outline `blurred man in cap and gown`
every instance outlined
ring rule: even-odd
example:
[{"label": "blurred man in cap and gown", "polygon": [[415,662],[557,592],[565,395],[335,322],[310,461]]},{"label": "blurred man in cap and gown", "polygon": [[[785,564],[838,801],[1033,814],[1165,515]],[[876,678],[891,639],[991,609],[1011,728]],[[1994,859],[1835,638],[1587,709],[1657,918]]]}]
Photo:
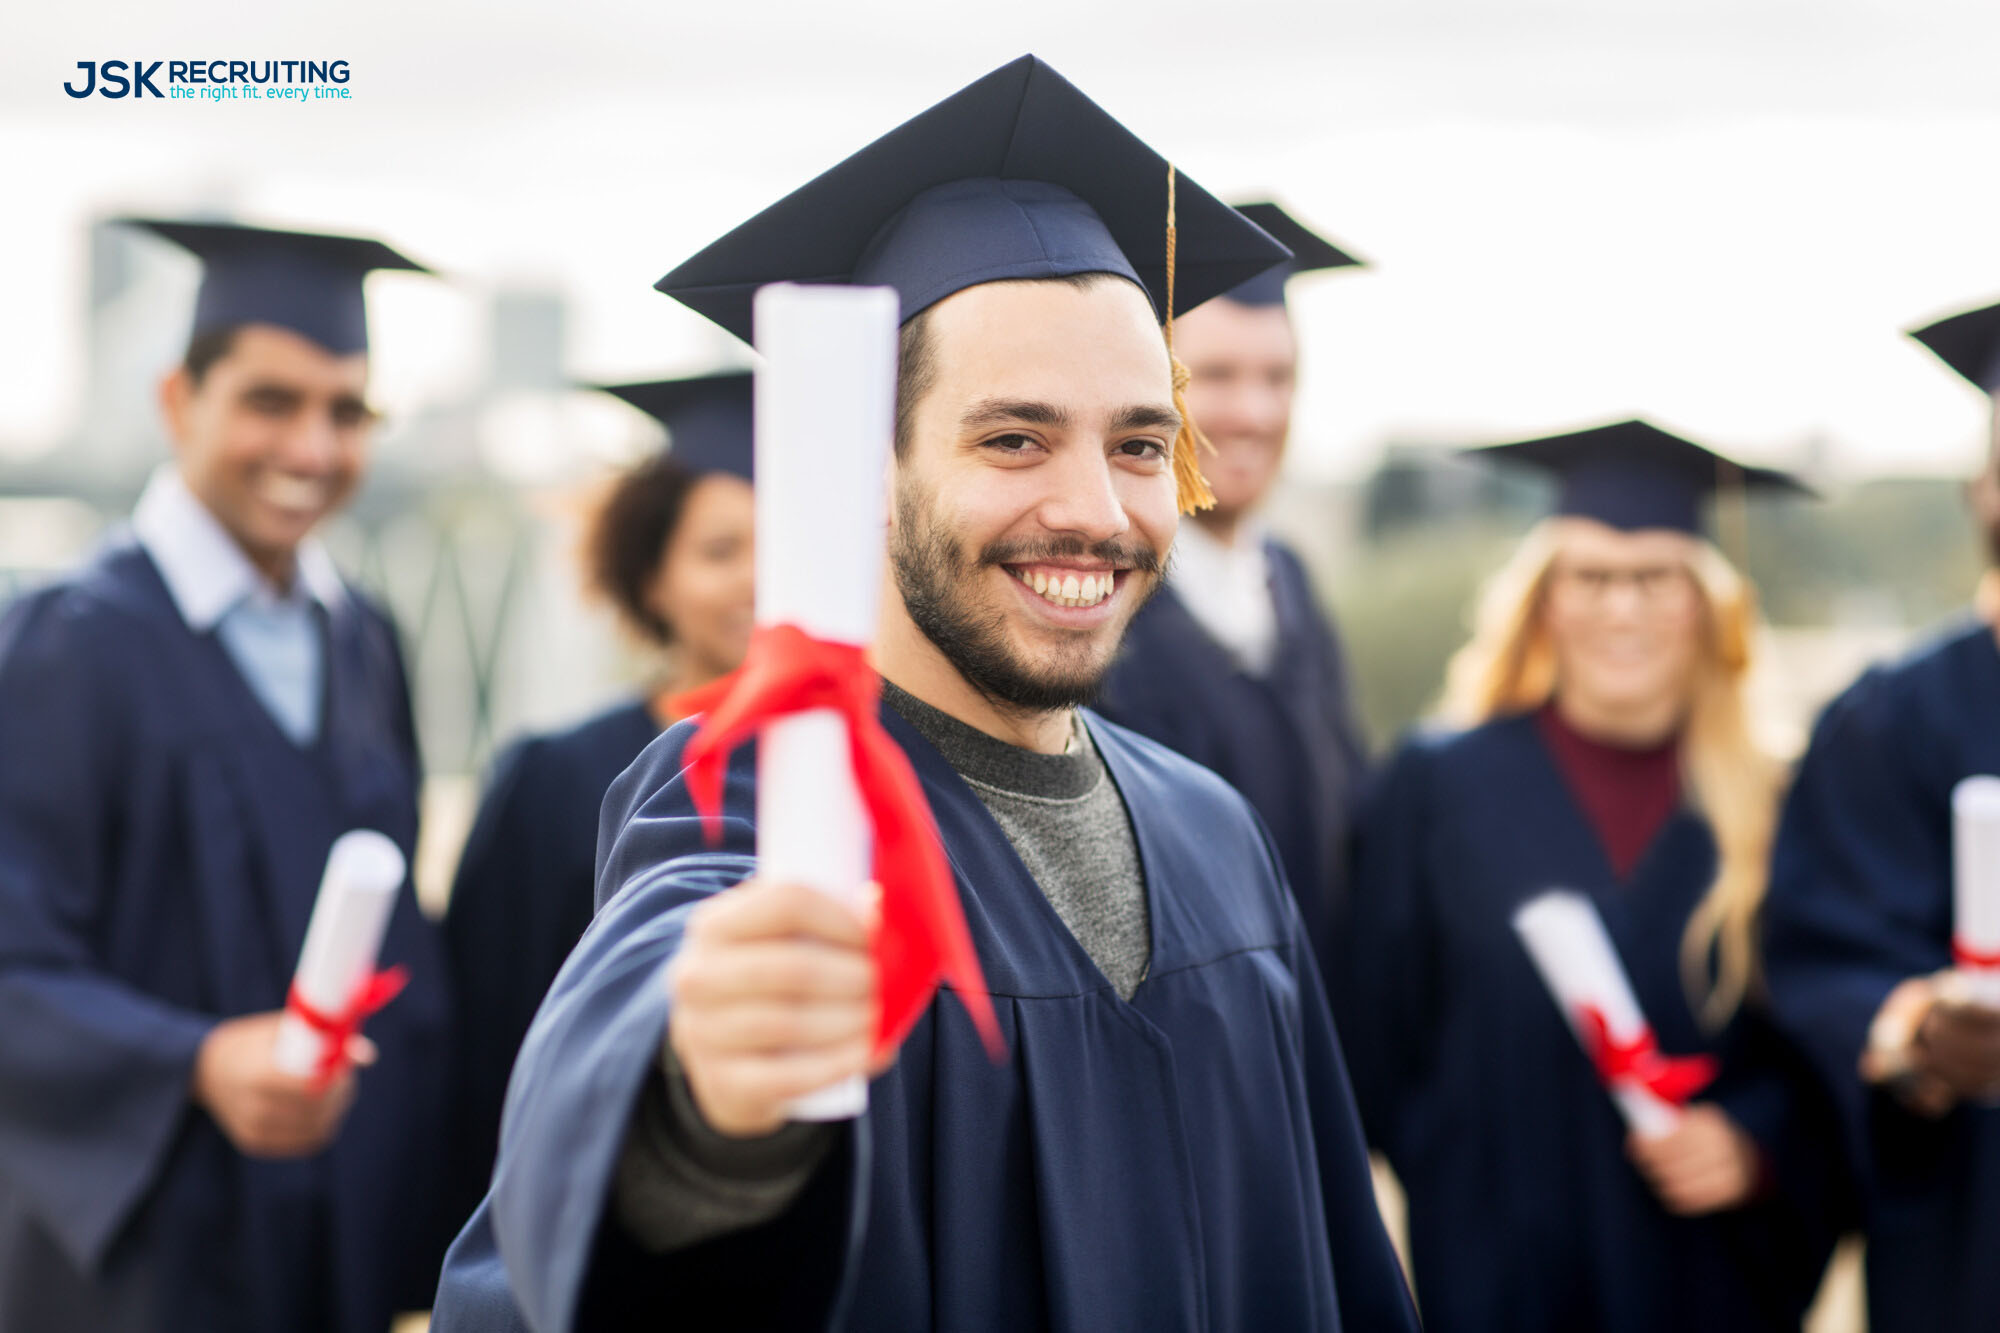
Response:
[{"label": "blurred man in cap and gown", "polygon": [[[1365,1122],[1406,1188],[1413,1280],[1428,1329],[1553,1333],[1796,1329],[1818,1286],[1841,1217],[1837,1135],[1806,1065],[1768,1024],[1756,985],[1754,929],[1783,775],[1750,734],[1744,691],[1756,621],[1754,588],[1701,534],[1700,503],[1714,490],[1796,490],[1786,474],[1737,467],[1701,446],[1637,420],[1472,453],[1554,475],[1562,491],[1555,511],[1491,580],[1471,639],[1449,666],[1442,728],[1407,740],[1370,793],[1359,822],[1350,908],[1337,923],[1331,987]],[[1713,1082],[1690,1081],[1676,1127],[1654,1138],[1632,1132],[1511,924],[1515,911],[1554,887],[1585,894],[1597,911],[1666,1061],[1715,1061]]]},{"label": "blurred man in cap and gown", "polygon": [[324,1084],[275,1065],[275,1033],[331,843],[348,830],[373,829],[414,850],[419,764],[404,665],[389,619],[340,577],[312,533],[361,483],[373,430],[362,281],[371,270],[424,270],[377,241],[187,222],[137,223],[193,252],[205,264],[187,354],[160,389],[174,460],[154,474],[125,531],[77,570],[15,604],[0,625],[0,1042],[0,1329],[382,1331],[395,1311],[424,1306],[423,1281],[436,1262],[435,1169],[442,1142],[450,1006],[441,948],[405,883],[388,930],[382,961],[409,968],[409,986],[349,1048],[370,1070],[343,1061]]},{"label": "blurred man in cap and gown", "polygon": [[1316,951],[1324,950],[1330,916],[1345,879],[1349,824],[1367,761],[1366,743],[1355,720],[1344,653],[1297,554],[1265,528],[1258,512],[1277,479],[1289,434],[1298,363],[1297,339],[1284,294],[1293,274],[1355,266],[1357,261],[1270,202],[1238,205],[1237,209],[1292,250],[1295,258],[1190,311],[1176,323],[1176,350],[1191,373],[1187,404],[1215,450],[1202,463],[1217,502],[1180,526],[1168,585],[1134,619],[1100,701],[1103,714],[1209,767],[1245,795],[1270,829]]},{"label": "blurred man in cap and gown", "polygon": [[458,1089],[448,1210],[462,1224],[487,1190],[496,1150],[503,1098],[515,1054],[550,983],[593,915],[600,810],[605,790],[677,716],[670,700],[737,669],[747,649],[753,621],[752,376],[746,371],[601,388],[663,424],[671,444],[620,474],[593,510],[582,544],[587,580],[657,660],[646,691],[558,734],[522,738],[498,757],[459,865],[444,925],[459,1000]]},{"label": "blurred man in cap and gown", "polygon": [[596,1328],[639,1310],[692,1324],[913,1329],[1289,1328],[1413,1329],[1414,1315],[1378,1215],[1338,1048],[1309,949],[1268,837],[1243,798],[1204,769],[1079,707],[1111,662],[1121,630],[1159,579],[1180,509],[1202,500],[1160,320],[1284,259],[1282,246],[1185,179],[1171,221],[1169,163],[1031,56],[986,76],[810,183],[667,275],[663,289],[745,337],[756,287],[785,279],[894,287],[904,320],[888,570],[876,659],[885,679],[881,724],[912,766],[939,830],[1008,1057],[996,1064],[966,1006],[931,1002],[871,1085],[864,1116],[836,1124],[786,1122],[791,1098],[869,1068],[879,983],[862,920],[816,890],[755,877],[755,760],[740,751],[728,774],[721,850],[706,842],[679,760],[692,726],[669,730],[607,794],[598,914],[531,1027],[511,1085],[493,1191],[446,1261],[438,1330]]},{"label": "blurred man in cap and gown", "polygon": [[[2000,1319],[2000,1142],[2000,1012],[1972,1002],[1953,988],[1953,790],[1967,776],[2000,774],[2000,648],[1995,621],[1981,617],[1945,630],[1895,664],[1871,669],[1827,707],[1817,723],[1781,825],[1765,922],[1770,994],[1777,1016],[1812,1054],[1835,1094],[1864,1190],[1869,1327],[1881,1332],[1991,1329]],[[2000,305],[1942,319],[1912,333],[1950,368],[1990,396],[2000,392]],[[1992,450],[1972,490],[1976,512],[1991,542],[1997,509]]]}]

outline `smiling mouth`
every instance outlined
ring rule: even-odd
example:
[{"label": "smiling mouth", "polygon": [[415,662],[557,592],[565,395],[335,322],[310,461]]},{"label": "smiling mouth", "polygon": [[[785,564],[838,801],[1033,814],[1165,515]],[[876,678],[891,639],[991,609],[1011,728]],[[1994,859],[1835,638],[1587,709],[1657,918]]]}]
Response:
[{"label": "smiling mouth", "polygon": [[1096,606],[1115,593],[1122,571],[1110,568],[1088,571],[1050,567],[1006,566],[1008,574],[1051,605],[1075,608]]},{"label": "smiling mouth", "polygon": [[321,481],[278,475],[266,475],[258,480],[254,491],[261,499],[277,508],[298,512],[314,511],[323,507],[328,500],[329,487]]}]

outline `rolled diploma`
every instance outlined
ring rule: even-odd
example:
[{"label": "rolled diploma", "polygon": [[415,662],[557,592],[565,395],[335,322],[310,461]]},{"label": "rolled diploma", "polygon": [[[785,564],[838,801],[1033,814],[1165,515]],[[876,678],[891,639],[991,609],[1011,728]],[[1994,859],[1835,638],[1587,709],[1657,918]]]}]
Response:
[{"label": "rolled diploma", "polygon": [[[394,841],[378,831],[358,830],[343,834],[331,847],[300,956],[293,984],[305,1001],[320,1013],[338,1013],[346,1007],[358,987],[375,969],[384,935],[406,870],[405,856]],[[288,1009],[279,1026],[275,1059],[282,1070],[298,1076],[313,1075],[321,1059],[324,1037]]]},{"label": "rolled diploma", "polygon": [[[773,283],[758,290],[753,311],[756,347],[763,359],[755,380],[756,600],[759,623],[796,625],[815,638],[867,646],[875,638],[886,531],[885,473],[894,427],[898,303],[893,289]],[[871,869],[872,829],[854,779],[846,723],[834,712],[821,710],[783,719],[760,738],[757,810],[759,876],[802,883],[857,906]],[[822,1121],[855,1118],[866,1108],[866,1081],[856,1076],[806,1096],[788,1109],[793,1119]]]},{"label": "rolled diploma", "polygon": [[[1986,957],[2000,955],[2000,776],[1980,775],[1964,778],[1953,790],[1954,942],[1963,952]],[[2000,968],[1961,961],[1958,965],[1967,997],[1984,1005],[2000,1007]]]},{"label": "rolled diploma", "polygon": [[[1639,1040],[1649,1028],[1617,954],[1594,906],[1580,893],[1553,889],[1518,909],[1512,924],[1563,1015],[1582,1044],[1579,1011],[1588,1005],[1604,1017],[1611,1041],[1626,1044]],[[1617,1083],[1607,1088],[1630,1129],[1647,1138],[1670,1133],[1679,1124],[1680,1109],[1639,1084]]]}]

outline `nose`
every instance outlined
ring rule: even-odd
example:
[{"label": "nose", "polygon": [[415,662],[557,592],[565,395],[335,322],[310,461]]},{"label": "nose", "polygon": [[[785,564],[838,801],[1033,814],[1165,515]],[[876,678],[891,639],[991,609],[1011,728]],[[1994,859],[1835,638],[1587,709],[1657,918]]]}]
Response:
[{"label": "nose", "polygon": [[336,469],[342,448],[340,434],[328,412],[305,410],[296,414],[281,443],[278,461],[286,471],[305,476],[322,476]]},{"label": "nose", "polygon": [[1090,543],[1103,542],[1122,536],[1132,525],[1115,483],[1112,466],[1099,443],[1093,442],[1064,449],[1052,466],[1037,470],[1045,474],[1051,488],[1037,510],[1041,525],[1053,531],[1073,534]]}]

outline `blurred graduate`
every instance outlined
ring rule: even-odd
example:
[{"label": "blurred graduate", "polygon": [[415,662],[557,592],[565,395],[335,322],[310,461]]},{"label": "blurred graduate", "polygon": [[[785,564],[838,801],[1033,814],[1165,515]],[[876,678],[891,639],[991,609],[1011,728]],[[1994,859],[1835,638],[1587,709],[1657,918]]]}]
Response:
[{"label": "blurred graduate", "polygon": [[[2000,1320],[2000,1270],[1992,1262],[2000,1234],[2000,1012],[1965,1000],[1953,989],[1953,788],[1966,776],[2000,774],[2000,629],[2000,601],[1986,596],[1980,617],[1949,628],[1896,664],[1868,671],[1824,711],[1815,729],[1781,825],[1766,916],[1769,981],[1775,1014],[1812,1054],[1834,1091],[1865,1189],[1866,1283],[1872,1330],[1985,1330]],[[1942,319],[1913,333],[1947,365],[1989,395],[2000,391],[2000,305]],[[2000,458],[1991,450],[1971,495],[1990,548],[2000,565]]]},{"label": "blurred graduate", "polygon": [[458,992],[461,1113],[454,1117],[453,1166],[448,1208],[458,1223],[468,1218],[489,1185],[507,1079],[523,1035],[562,963],[592,917],[600,809],[605,790],[676,717],[670,699],[716,680],[742,663],[754,619],[751,375],[741,372],[604,388],[665,426],[672,450],[652,455],[619,475],[594,509],[582,546],[588,581],[656,660],[646,692],[558,734],[522,739],[498,757],[459,865],[444,926]]},{"label": "blurred graduate", "polygon": [[1358,261],[1270,203],[1251,203],[1238,209],[1293,251],[1294,259],[1190,311],[1176,323],[1176,349],[1191,375],[1186,402],[1215,450],[1202,463],[1216,503],[1180,526],[1169,582],[1133,622],[1099,704],[1104,715],[1167,745],[1216,772],[1247,797],[1271,831],[1316,950],[1324,948],[1330,916],[1345,879],[1348,833],[1368,754],[1353,712],[1344,653],[1297,555],[1264,527],[1258,511],[1278,477],[1289,433],[1298,366],[1297,337],[1284,295],[1293,274],[1354,266]]},{"label": "blurred graduate", "polygon": [[[1269,840],[1243,798],[1201,767],[1078,706],[1097,686],[1133,613],[1158,583],[1180,512],[1204,498],[1160,320],[1286,258],[1271,238],[1183,177],[1173,233],[1168,164],[1043,63],[1028,56],[986,76],[792,194],[667,275],[661,288],[747,338],[753,291],[782,279],[892,286],[901,302],[901,372],[880,635],[882,745],[907,764],[942,837],[951,918],[962,912],[1008,1058],[996,1064],[963,996],[919,1004],[885,1063],[871,1058],[895,975],[874,965],[865,918],[814,889],[756,877],[755,755],[741,750],[727,773],[720,848],[707,843],[681,765],[693,725],[670,729],[607,794],[598,915],[535,1019],[513,1076],[492,1192],[446,1262],[436,1329],[597,1328],[638,1309],[698,1326],[979,1330],[1149,1328],[1412,1329],[1415,1317],[1378,1214],[1338,1047],[1306,940]],[[876,1074],[862,1118],[836,1123],[787,1122],[791,1099],[863,1072]]]},{"label": "blurred graduate", "polygon": [[340,576],[312,534],[362,483],[372,439],[363,279],[371,270],[419,268],[377,241],[159,220],[137,224],[192,251],[206,266],[186,354],[159,389],[174,462],[155,473],[125,530],[77,570],[14,605],[0,627],[0,1049],[0,1329],[382,1331],[396,1310],[424,1306],[423,1280],[435,1264],[435,1168],[442,1142],[450,1004],[441,948],[405,883],[395,907],[382,960],[409,968],[409,984],[322,1082],[281,1071],[274,1061],[277,1026],[331,843],[349,829],[376,829],[414,851],[419,765],[403,661],[389,620]]},{"label": "blurred graduate", "polygon": [[[1780,797],[1781,768],[1755,746],[1743,691],[1756,621],[1754,589],[1700,533],[1699,505],[1716,488],[1788,491],[1784,475],[1736,467],[1700,446],[1636,420],[1476,453],[1554,475],[1560,501],[1489,584],[1470,640],[1449,665],[1442,729],[1408,739],[1371,791],[1360,818],[1351,908],[1336,932],[1335,1002],[1366,1124],[1406,1189],[1414,1286],[1430,1330],[1796,1330],[1835,1237],[1842,1197],[1836,1136],[1805,1066],[1764,1020],[1753,936]],[[1589,1057],[1510,924],[1518,907],[1556,887],[1591,899],[1666,1058],[1713,1057],[1719,1069],[1663,1136],[1630,1134],[1604,1084],[1616,1073]]]}]

